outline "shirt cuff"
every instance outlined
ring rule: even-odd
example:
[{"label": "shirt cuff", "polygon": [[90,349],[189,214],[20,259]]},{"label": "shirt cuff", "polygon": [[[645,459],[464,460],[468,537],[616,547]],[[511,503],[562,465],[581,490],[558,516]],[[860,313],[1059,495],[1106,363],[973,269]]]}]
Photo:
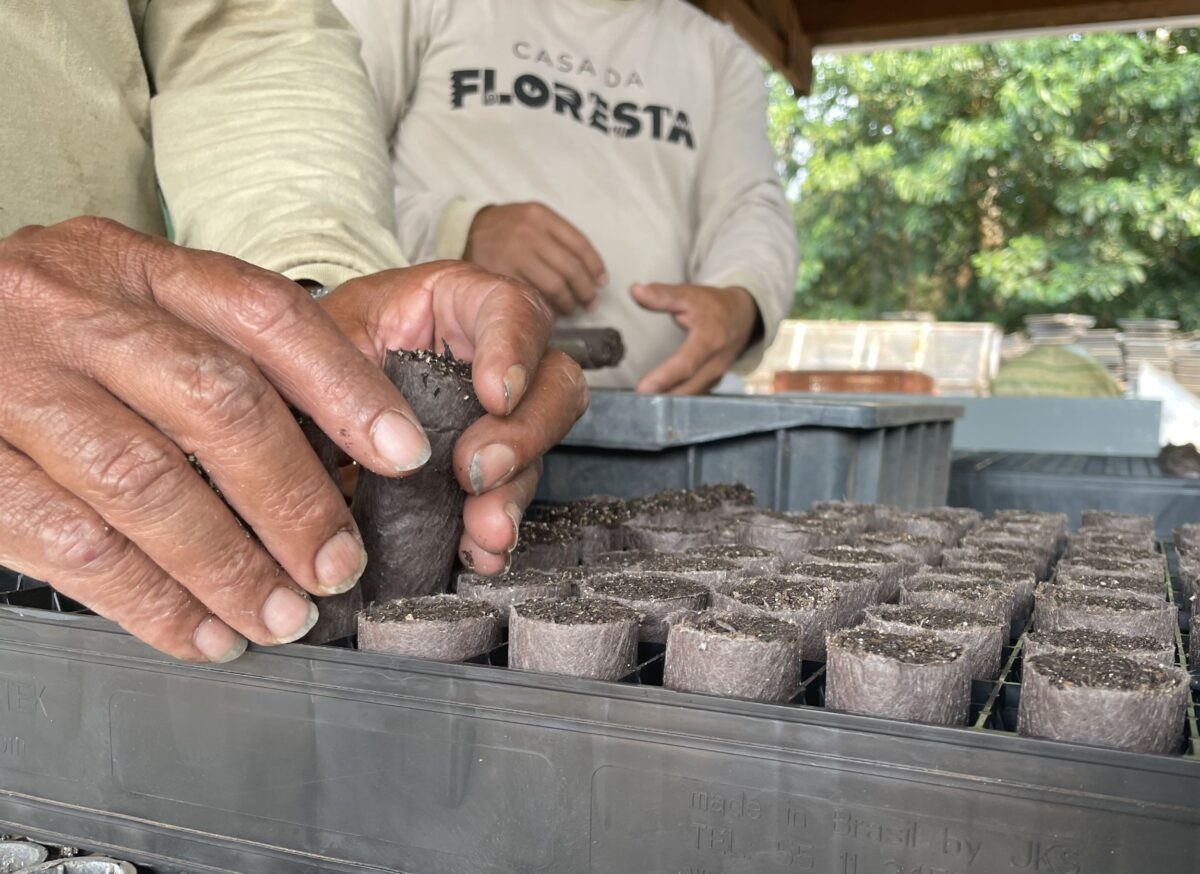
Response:
[{"label": "shirt cuff", "polygon": [[760,279],[748,273],[737,271],[723,274],[711,279],[706,278],[699,284],[720,288],[743,288],[751,297],[755,303],[763,325],[763,333],[761,339],[745,349],[730,368],[732,372],[740,376],[749,375],[759,366],[766,350],[774,340],[783,319],[787,314],[780,305],[777,295],[773,295],[763,290]]},{"label": "shirt cuff", "polygon": [[345,282],[363,275],[361,272],[345,266],[326,263],[313,263],[283,270],[282,274],[293,280],[310,280],[329,289],[333,289]]},{"label": "shirt cuff", "polygon": [[477,213],[483,208],[485,204],[477,204],[457,199],[449,202],[439,218],[436,230],[435,243],[435,254],[438,259],[463,259],[471,226]]}]

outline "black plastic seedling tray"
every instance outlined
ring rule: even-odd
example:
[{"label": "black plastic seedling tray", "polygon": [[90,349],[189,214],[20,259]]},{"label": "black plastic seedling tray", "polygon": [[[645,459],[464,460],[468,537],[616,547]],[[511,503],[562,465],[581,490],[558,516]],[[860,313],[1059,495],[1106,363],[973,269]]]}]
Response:
[{"label": "black plastic seedling tray", "polygon": [[[96,617],[56,610],[49,589],[28,589],[6,596],[27,606],[0,608],[0,829],[101,848],[164,871],[302,872],[401,871],[416,874],[497,874],[514,872],[602,872],[606,874],[949,874],[1127,874],[1193,874],[1200,869],[1200,757],[1193,715],[1187,749],[1170,756],[1142,755],[1020,737],[1012,732],[1021,638],[1009,652],[1009,672],[998,685],[976,684],[971,727],[928,727],[825,711],[821,665],[806,665],[806,687],[795,704],[770,706],[661,689],[661,651],[643,647],[640,667],[623,682],[607,683],[508,671],[503,646],[476,664],[440,664],[337,647],[292,646],[252,652],[228,666],[188,666],[163,657]],[[79,609],[64,598],[57,609]]]}]

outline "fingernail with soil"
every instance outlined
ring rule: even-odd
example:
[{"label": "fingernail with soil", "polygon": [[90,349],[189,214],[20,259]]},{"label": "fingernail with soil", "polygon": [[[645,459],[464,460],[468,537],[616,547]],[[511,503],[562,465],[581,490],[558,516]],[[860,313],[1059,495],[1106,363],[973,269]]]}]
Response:
[{"label": "fingernail with soil", "polygon": [[316,605],[292,589],[280,586],[270,595],[264,604],[262,612],[262,621],[278,644],[290,643],[302,637],[313,627],[320,615]]},{"label": "fingernail with soil", "polygon": [[397,410],[387,410],[377,419],[371,430],[371,436],[375,449],[393,468],[397,473],[405,473],[420,467],[428,461],[431,455],[431,449],[428,439],[421,429]]},{"label": "fingernail with soil", "polygon": [[473,492],[478,495],[498,485],[514,472],[516,461],[515,452],[511,447],[501,444],[490,444],[479,450],[472,459],[469,470],[469,476]]},{"label": "fingernail with soil", "polygon": [[356,584],[366,567],[367,555],[359,540],[349,531],[340,531],[327,541],[318,552],[315,561],[315,570],[318,585],[322,592],[331,595],[340,594],[349,590]]},{"label": "fingernail with soil", "polygon": [[513,365],[505,372],[504,381],[507,413],[511,414],[523,397],[527,387],[528,375],[525,367],[521,365]]},{"label": "fingernail with soil", "polygon": [[519,539],[519,529],[523,514],[520,508],[514,502],[507,502],[504,506],[504,510],[512,522],[513,532],[512,545],[508,551],[511,552],[516,546]]},{"label": "fingernail with soil", "polygon": [[193,642],[197,649],[212,663],[227,663],[243,655],[247,647],[247,640],[215,616],[209,615],[198,625],[193,635]]}]

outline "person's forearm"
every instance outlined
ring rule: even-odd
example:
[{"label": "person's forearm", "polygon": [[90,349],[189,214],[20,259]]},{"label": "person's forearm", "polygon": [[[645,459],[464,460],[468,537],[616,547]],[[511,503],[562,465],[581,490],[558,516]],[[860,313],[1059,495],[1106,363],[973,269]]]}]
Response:
[{"label": "person's forearm", "polygon": [[256,3],[210,0],[173,0],[149,5],[144,28],[144,50],[156,93],[151,105],[157,173],[179,243],[225,252],[295,278],[310,278],[332,287],[348,278],[406,263],[395,239],[391,174],[377,104],[360,62],[354,34],[324,0],[266,0]]}]

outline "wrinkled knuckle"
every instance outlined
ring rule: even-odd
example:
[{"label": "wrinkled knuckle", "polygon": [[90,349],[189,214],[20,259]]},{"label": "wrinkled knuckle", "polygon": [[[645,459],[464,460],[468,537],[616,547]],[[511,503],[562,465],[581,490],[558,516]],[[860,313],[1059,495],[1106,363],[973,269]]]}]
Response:
[{"label": "wrinkled knuckle", "polygon": [[43,551],[52,567],[65,574],[102,571],[116,563],[124,552],[128,543],[123,536],[97,516],[66,510],[47,514],[40,522],[37,530]]},{"label": "wrinkled knuckle", "polygon": [[236,354],[217,351],[187,356],[177,369],[175,376],[175,394],[193,415],[201,417],[211,426],[222,429],[243,425],[264,414],[270,389],[265,380],[249,361],[243,360]]},{"label": "wrinkled knuckle", "polygon": [[131,508],[141,508],[158,496],[174,494],[190,471],[176,451],[152,439],[145,439],[139,436],[127,440],[108,452],[99,454],[90,467],[90,480],[102,496],[109,500]]},{"label": "wrinkled knuckle", "polygon": [[342,501],[330,501],[330,479],[324,471],[320,470],[317,475],[296,475],[288,478],[287,485],[264,497],[267,508],[278,529],[298,533],[309,533],[316,531],[325,534],[341,526],[345,512]]},{"label": "wrinkled knuckle", "polygon": [[100,238],[110,236],[127,236],[132,233],[129,228],[111,219],[92,215],[84,215],[70,218],[54,226],[53,231],[73,236],[77,235],[83,237]]},{"label": "wrinkled knuckle", "polygon": [[28,296],[35,284],[39,284],[38,268],[13,260],[0,258],[0,300],[13,301]]},{"label": "wrinkled knuckle", "polygon": [[277,333],[295,325],[302,317],[305,311],[315,305],[300,286],[287,280],[277,281],[256,271],[252,274],[243,267],[243,280],[241,289],[233,295],[232,308],[236,318],[252,335],[261,337]]},{"label": "wrinkled knuckle", "polygon": [[155,569],[147,569],[133,576],[126,574],[110,578],[89,590],[89,599],[98,611],[118,619],[122,626],[159,648],[168,649],[174,648],[178,642],[188,640],[194,629],[187,626],[194,621],[191,600],[175,586],[171,585]]}]

